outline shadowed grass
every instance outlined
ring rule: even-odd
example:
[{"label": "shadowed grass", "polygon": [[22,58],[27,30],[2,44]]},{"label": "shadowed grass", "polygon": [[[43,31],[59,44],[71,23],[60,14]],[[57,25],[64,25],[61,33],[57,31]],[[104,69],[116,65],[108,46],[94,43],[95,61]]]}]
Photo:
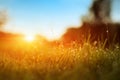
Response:
[{"label": "shadowed grass", "polygon": [[0,52],[0,80],[120,80],[119,73],[120,75],[120,68],[119,70],[120,64],[120,46],[118,45],[113,45],[115,46],[114,48],[112,47],[106,49],[102,47],[104,47],[105,43],[101,44],[98,46],[90,45],[88,41],[87,43],[84,43],[83,47],[80,47],[78,44],[74,43],[75,44],[70,47],[67,47],[67,48],[62,45],[56,46],[33,44],[32,45],[27,44],[25,47],[25,45],[8,47],[1,47]]}]

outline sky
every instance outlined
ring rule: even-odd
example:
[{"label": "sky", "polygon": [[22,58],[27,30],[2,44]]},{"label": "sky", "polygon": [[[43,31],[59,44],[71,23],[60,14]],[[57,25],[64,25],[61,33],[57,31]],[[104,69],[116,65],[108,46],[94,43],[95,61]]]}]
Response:
[{"label": "sky", "polygon": [[[50,39],[54,39],[58,38],[65,32],[67,28],[72,27],[79,27],[77,26],[81,25],[81,20],[82,16],[87,15],[90,7],[92,3],[92,0],[0,0],[0,10],[6,10],[8,14],[9,19],[8,20],[7,24],[5,26],[4,30],[12,32],[22,33],[27,34],[39,34],[46,37],[46,38]],[[116,22],[120,22],[120,4],[120,0],[113,0],[112,9],[112,19]]]}]

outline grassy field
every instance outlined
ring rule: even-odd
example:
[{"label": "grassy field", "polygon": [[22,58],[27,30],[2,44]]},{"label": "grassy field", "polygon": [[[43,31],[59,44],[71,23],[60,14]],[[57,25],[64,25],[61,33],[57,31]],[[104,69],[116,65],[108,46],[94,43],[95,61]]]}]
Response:
[{"label": "grassy field", "polygon": [[38,43],[36,44],[32,43],[16,44],[14,43],[8,44],[1,42],[0,43],[0,80],[120,80],[120,46],[118,45],[117,44],[106,49],[105,50],[104,45],[95,46],[88,43],[84,43],[83,47],[81,47],[77,44],[75,43],[71,45],[73,46],[66,47],[62,45],[59,45],[55,46]]}]

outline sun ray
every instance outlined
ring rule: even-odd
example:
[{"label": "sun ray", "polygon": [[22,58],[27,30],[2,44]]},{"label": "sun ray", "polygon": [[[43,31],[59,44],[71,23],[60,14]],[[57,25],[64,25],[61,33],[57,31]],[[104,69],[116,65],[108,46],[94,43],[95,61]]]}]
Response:
[{"label": "sun ray", "polygon": [[33,42],[35,40],[35,36],[33,35],[26,35],[25,38],[26,41],[29,42]]}]

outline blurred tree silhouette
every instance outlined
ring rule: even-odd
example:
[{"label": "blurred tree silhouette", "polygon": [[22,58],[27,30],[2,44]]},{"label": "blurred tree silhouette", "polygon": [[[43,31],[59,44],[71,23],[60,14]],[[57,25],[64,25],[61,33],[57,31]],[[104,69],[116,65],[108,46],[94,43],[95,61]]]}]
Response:
[{"label": "blurred tree silhouette", "polygon": [[0,11],[0,30],[2,30],[2,29],[6,23],[8,18],[7,15],[7,11],[5,9],[4,11]]},{"label": "blurred tree silhouette", "polygon": [[119,43],[120,45],[120,23],[116,23],[112,22],[111,17],[111,8],[112,0],[93,0],[93,2],[90,8],[89,7],[89,11],[88,15],[83,16],[82,19],[82,25],[77,28],[72,27],[67,29],[66,33],[64,34],[63,35],[61,41],[62,39],[63,43],[67,43],[68,44],[74,42],[81,43],[79,44],[84,44],[85,41],[89,39],[89,42],[93,44],[95,42],[99,42],[104,43],[105,41],[107,46],[108,45],[112,43]]}]

